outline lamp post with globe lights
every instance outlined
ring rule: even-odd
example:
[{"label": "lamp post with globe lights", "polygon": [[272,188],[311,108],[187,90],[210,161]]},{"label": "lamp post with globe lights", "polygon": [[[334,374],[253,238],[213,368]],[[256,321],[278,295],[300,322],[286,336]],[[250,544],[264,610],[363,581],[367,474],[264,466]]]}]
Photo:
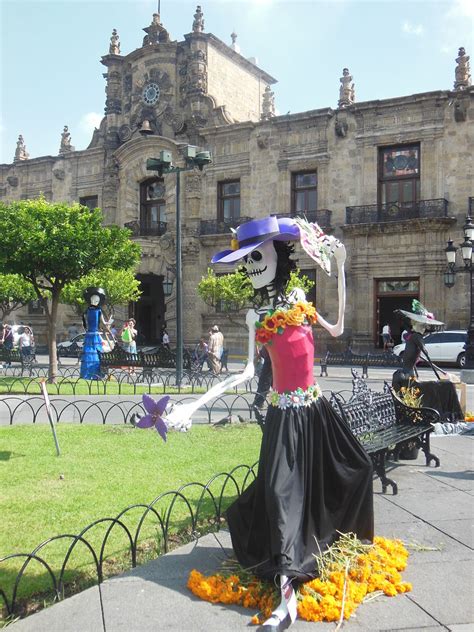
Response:
[{"label": "lamp post with globe lights", "polygon": [[[453,244],[453,240],[449,239],[445,250],[447,261],[447,265],[444,275],[444,282],[447,288],[452,288],[455,284],[457,272],[465,272],[470,274],[470,317],[469,321],[465,360],[465,365],[462,372],[462,381],[472,384],[474,383],[474,295],[473,280],[474,262],[473,258],[474,252],[474,226],[471,217],[467,216],[463,227],[464,237],[464,241],[458,248]],[[461,251],[463,262],[462,266],[456,266],[456,252]]]}]

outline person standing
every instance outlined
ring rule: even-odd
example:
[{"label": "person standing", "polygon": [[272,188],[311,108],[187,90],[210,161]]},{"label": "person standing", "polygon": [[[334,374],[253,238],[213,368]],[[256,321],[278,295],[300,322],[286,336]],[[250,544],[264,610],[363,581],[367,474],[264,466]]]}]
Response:
[{"label": "person standing", "polygon": [[22,331],[19,337],[19,346],[20,352],[23,358],[28,358],[31,356],[33,344],[33,335],[31,329],[27,326],[23,327]]},{"label": "person standing", "polygon": [[135,354],[137,353],[136,342],[137,331],[135,328],[136,321],[132,318],[125,322],[121,334],[121,338],[123,345],[125,351],[129,353]]},{"label": "person standing", "polygon": [[390,349],[391,337],[391,332],[390,327],[388,323],[387,323],[383,326],[382,330],[383,348],[384,351],[388,351]]},{"label": "person standing", "polygon": [[208,357],[211,367],[212,372],[216,375],[220,373],[222,368],[221,359],[223,351],[223,334],[219,331],[219,327],[216,325],[214,325],[209,332]]}]

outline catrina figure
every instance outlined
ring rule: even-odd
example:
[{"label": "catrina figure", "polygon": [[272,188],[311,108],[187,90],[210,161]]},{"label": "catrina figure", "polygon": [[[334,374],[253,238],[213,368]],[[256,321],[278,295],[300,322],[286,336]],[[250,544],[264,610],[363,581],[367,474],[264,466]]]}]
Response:
[{"label": "catrina figure", "polygon": [[100,358],[99,354],[102,350],[102,340],[99,328],[100,322],[106,327],[109,323],[105,321],[102,312],[102,308],[106,300],[106,295],[104,290],[99,287],[88,287],[83,294],[84,298],[89,305],[83,315],[83,324],[86,331],[82,353],[80,374],[81,378],[91,380],[100,379]]},{"label": "catrina figure", "polygon": [[[217,253],[211,261],[232,264],[241,261],[255,290],[255,307],[249,310],[246,320],[249,332],[247,365],[241,377],[230,377],[194,403],[175,407],[167,421],[169,426],[179,426],[178,416],[188,415],[212,396],[253,376],[255,340],[266,346],[272,363],[273,381],[263,432],[257,477],[226,512],[235,555],[242,567],[259,576],[277,582],[281,589],[281,602],[261,629],[267,631],[284,629],[296,619],[295,582],[307,581],[317,575],[316,557],[336,541],[341,533],[353,532],[364,541],[373,540],[373,501],[371,460],[344,422],[327,402],[313,378],[314,349],[312,325],[318,323],[334,337],[343,333],[345,303],[344,246],[333,237],[324,235],[317,225],[304,221],[270,216],[245,223],[238,227],[232,243],[233,249]],[[297,239],[308,254],[329,274],[333,256],[337,267],[339,305],[337,323],[328,323],[305,298],[303,291],[285,292],[290,273],[297,266],[291,257]]]}]

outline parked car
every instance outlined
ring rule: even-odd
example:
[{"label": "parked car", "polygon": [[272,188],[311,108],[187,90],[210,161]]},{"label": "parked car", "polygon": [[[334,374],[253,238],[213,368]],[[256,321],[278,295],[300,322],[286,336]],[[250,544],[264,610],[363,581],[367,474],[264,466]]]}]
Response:
[{"label": "parked car", "polygon": [[[61,342],[57,344],[57,352],[59,357],[74,357],[78,358],[81,355],[84,342],[85,333],[81,333],[70,340]],[[103,352],[110,352],[115,345],[101,335]]]},{"label": "parked car", "polygon": [[[455,364],[462,368],[465,364],[465,346],[467,342],[467,332],[462,330],[448,330],[441,332],[436,332],[428,334],[424,337],[424,341],[429,357],[433,362],[438,363]],[[393,348],[393,353],[402,357],[405,349],[405,343],[401,343]]]}]

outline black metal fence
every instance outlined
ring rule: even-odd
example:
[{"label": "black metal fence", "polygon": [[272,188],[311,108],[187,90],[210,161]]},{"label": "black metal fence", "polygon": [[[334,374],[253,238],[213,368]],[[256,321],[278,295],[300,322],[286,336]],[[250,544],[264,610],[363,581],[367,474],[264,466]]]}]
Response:
[{"label": "black metal fence", "polygon": [[327,209],[317,209],[319,210],[308,211],[304,211],[300,213],[296,213],[292,212],[275,214],[275,216],[283,218],[288,217],[295,217],[300,216],[306,218],[308,222],[317,223],[321,227],[326,229],[331,227],[331,223],[332,211]]},{"label": "black metal fence", "polygon": [[[181,486],[178,490],[162,493],[150,503],[130,505],[113,517],[104,517],[93,522],[76,534],[61,534],[45,540],[28,553],[16,553],[0,558],[0,569],[9,580],[0,586],[0,599],[8,617],[18,616],[24,612],[28,599],[19,596],[20,586],[29,580],[33,567],[40,568],[48,581],[49,589],[41,594],[41,598],[57,601],[78,590],[77,583],[79,576],[88,585],[103,582],[107,575],[117,574],[159,555],[168,552],[172,543],[182,543],[199,538],[204,532],[219,531],[226,507],[240,494],[255,477],[257,463],[251,466],[239,465],[230,471],[216,474],[205,484],[194,482]],[[86,581],[84,563],[78,569],[73,566],[73,554],[78,547],[85,547],[91,558]],[[116,559],[120,553],[121,568],[108,574],[108,555]],[[65,545],[61,563],[50,561],[57,545]],[[86,586],[80,585],[79,590]]]},{"label": "black metal fence", "polygon": [[[73,398],[69,399],[50,398],[52,416],[55,423],[77,423],[82,424],[93,423],[101,425],[112,424],[125,424],[130,423],[134,413],[145,414],[141,401],[122,399],[115,402],[109,399],[94,400]],[[223,395],[201,407],[193,416],[193,422],[198,423],[215,423],[224,419],[230,420],[255,421],[261,419],[252,403],[257,393],[253,391]],[[26,398],[14,396],[7,396],[0,398],[0,425],[28,424],[44,423],[48,421],[46,406],[43,397],[37,395]],[[195,401],[199,396],[170,398],[173,405]]]},{"label": "black metal fence", "polygon": [[430,199],[405,204],[393,203],[356,206],[350,206],[346,207],[346,224],[355,224],[397,222],[414,219],[433,218],[447,217],[448,213],[448,201],[445,199]]},{"label": "black metal fence", "polygon": [[243,217],[219,220],[215,219],[211,220],[201,220],[200,222],[199,235],[231,234],[230,228],[236,228],[240,225],[252,219],[251,217],[241,216]]},{"label": "black metal fence", "polygon": [[[144,392],[153,393],[166,393],[174,390],[178,393],[193,394],[206,391],[216,384],[226,379],[227,374],[214,375],[210,372],[201,372],[185,371],[179,384],[176,383],[176,372],[168,369],[138,369],[134,373],[120,369],[109,369],[108,373],[103,378],[96,380],[84,380],[80,378],[80,367],[67,367],[59,370],[56,382],[48,385],[48,392],[53,395],[62,395],[66,394],[75,395],[136,395]],[[34,367],[30,376],[23,375],[20,367],[11,367],[3,370],[0,376],[8,379],[0,380],[0,394],[40,394],[40,380],[48,378],[48,367]],[[237,393],[241,391],[247,392],[256,390],[258,379],[255,377],[232,390]]]}]

